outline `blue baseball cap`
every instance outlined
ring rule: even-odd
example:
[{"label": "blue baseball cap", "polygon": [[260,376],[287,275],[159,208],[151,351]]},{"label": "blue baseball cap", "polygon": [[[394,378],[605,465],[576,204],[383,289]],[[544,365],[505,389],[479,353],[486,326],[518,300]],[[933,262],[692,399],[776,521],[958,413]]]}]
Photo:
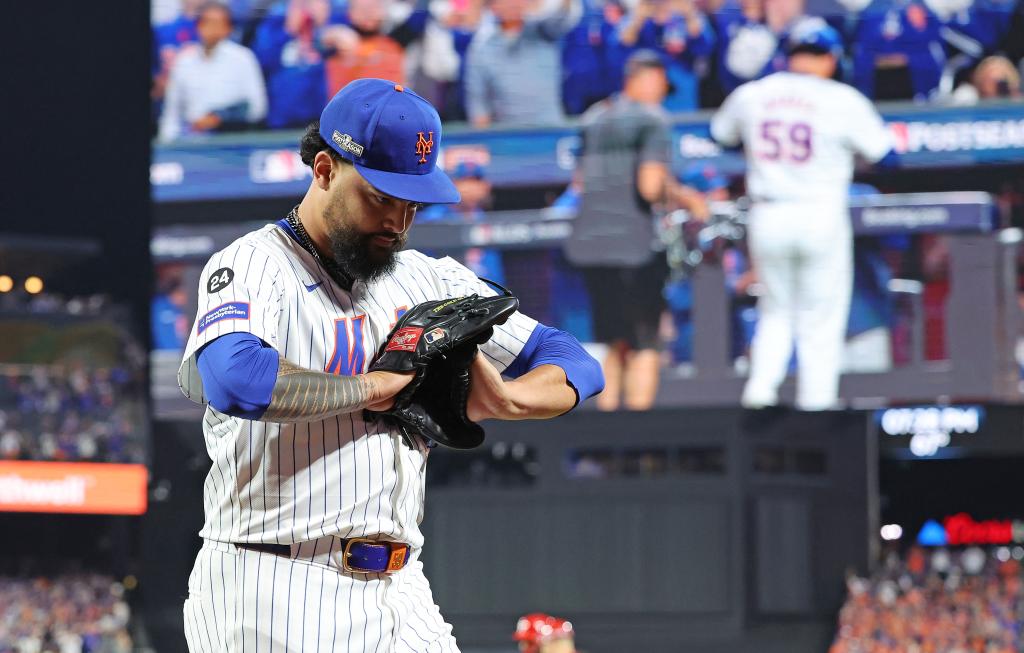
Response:
[{"label": "blue baseball cap", "polygon": [[403,86],[387,80],[367,78],[350,82],[330,100],[320,116],[320,135],[340,155],[351,162],[364,178],[379,191],[403,200],[433,204],[460,202],[460,195],[450,178],[436,165],[442,134],[440,116],[429,102]]},{"label": "blue baseball cap", "polygon": [[786,53],[791,54],[797,50],[806,50],[841,57],[843,49],[842,39],[838,31],[833,28],[820,17],[805,17],[797,22],[790,31],[785,44]]}]

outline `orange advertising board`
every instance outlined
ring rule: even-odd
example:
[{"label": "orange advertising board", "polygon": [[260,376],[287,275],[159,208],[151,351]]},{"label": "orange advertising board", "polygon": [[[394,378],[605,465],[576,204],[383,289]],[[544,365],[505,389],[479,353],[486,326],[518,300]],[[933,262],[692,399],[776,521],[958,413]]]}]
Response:
[{"label": "orange advertising board", "polygon": [[136,464],[74,463],[2,461],[0,465],[0,512],[43,512],[66,513],[121,514],[137,515],[145,512],[147,505],[147,468]]}]

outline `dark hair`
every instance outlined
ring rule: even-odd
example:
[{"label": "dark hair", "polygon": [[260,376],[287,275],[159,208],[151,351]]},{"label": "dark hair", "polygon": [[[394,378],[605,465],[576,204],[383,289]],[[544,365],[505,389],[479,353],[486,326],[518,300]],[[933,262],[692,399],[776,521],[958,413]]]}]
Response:
[{"label": "dark hair", "polygon": [[234,26],[234,17],[230,8],[221,0],[208,0],[200,5],[195,15],[197,19],[201,19],[206,12],[212,10],[221,11],[226,17],[230,25]]},{"label": "dark hair", "polygon": [[819,45],[807,43],[801,43],[787,49],[787,55],[790,56],[797,54],[807,54],[819,56],[826,56],[826,55],[835,57],[835,53],[830,49]]},{"label": "dark hair", "polygon": [[624,74],[627,79],[643,70],[656,69],[664,71],[666,66],[660,55],[655,51],[648,49],[641,49],[632,53],[626,61],[624,68]]},{"label": "dark hair", "polygon": [[343,157],[326,142],[319,133],[320,122],[317,120],[308,125],[300,141],[300,157],[303,163],[312,168],[315,157],[320,151],[327,151],[332,158],[340,163],[350,164],[351,162]]}]

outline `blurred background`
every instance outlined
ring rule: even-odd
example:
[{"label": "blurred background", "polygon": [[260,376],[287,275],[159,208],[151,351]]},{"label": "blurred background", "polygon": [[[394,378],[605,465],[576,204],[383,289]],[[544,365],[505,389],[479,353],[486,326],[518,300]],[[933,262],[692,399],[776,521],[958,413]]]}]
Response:
[{"label": "blurred background", "polygon": [[[1017,0],[234,0],[218,4],[181,0],[87,3],[5,2],[4,180],[0,210],[0,653],[184,651],[181,608],[202,522],[202,482],[211,465],[201,438],[201,411],[177,389],[176,372],[195,314],[199,276],[208,256],[243,233],[286,215],[310,182],[296,150],[301,132],[338,88],[358,77],[383,77],[405,84],[434,103],[446,124],[440,163],[457,182],[463,202],[422,210],[409,244],[437,256],[451,255],[516,292],[526,313],[578,337],[601,360],[598,319],[584,277],[564,252],[581,205],[581,129],[623,86],[625,61],[639,48],[657,53],[670,83],[664,102],[671,174],[685,201],[651,207],[653,257],[666,265],[654,288],[663,303],[644,396],[604,397],[555,422],[490,424],[484,448],[431,456],[423,557],[436,599],[466,653],[514,651],[517,618],[538,611],[569,620],[579,651],[1007,653],[1024,650],[1024,501],[1019,480],[1024,472],[1024,250],[1024,111],[1020,81],[1024,42],[1024,5]],[[786,69],[786,36],[806,17],[821,17],[843,36],[838,77],[874,101],[894,140],[895,163],[858,169],[849,205],[855,238],[854,288],[837,410],[752,416],[739,407],[762,288],[748,259],[743,155],[710,139],[710,115],[739,84]],[[198,53],[230,42],[230,56],[206,66]],[[508,52],[499,37],[514,25],[527,26]],[[791,379],[781,389],[784,404],[794,397]]]}]

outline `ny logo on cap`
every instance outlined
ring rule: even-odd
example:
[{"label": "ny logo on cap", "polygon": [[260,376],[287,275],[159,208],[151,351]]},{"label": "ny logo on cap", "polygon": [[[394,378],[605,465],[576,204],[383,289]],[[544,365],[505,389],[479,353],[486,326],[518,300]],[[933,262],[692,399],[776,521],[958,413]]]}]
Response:
[{"label": "ny logo on cap", "polygon": [[423,132],[418,132],[418,138],[416,145],[415,153],[420,156],[418,163],[426,163],[427,161],[426,156],[432,153],[432,147],[434,143],[433,138],[433,131],[428,131],[428,138],[424,138]]},{"label": "ny logo on cap", "polygon": [[362,156],[364,150],[363,146],[355,142],[349,134],[342,134],[335,130],[332,135],[332,139],[341,149],[351,153],[358,157]]}]

